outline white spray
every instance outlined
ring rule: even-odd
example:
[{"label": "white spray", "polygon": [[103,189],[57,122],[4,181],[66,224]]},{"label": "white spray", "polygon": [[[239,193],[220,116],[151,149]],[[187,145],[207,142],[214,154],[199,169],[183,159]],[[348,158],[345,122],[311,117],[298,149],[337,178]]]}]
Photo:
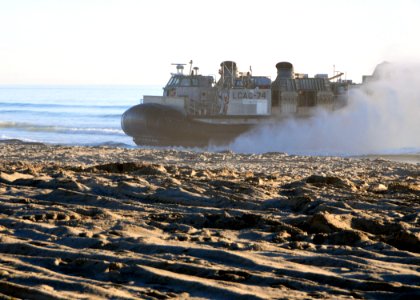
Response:
[{"label": "white spray", "polygon": [[349,96],[349,103],[345,108],[332,112],[320,111],[310,119],[300,120],[288,119],[274,125],[259,128],[236,139],[229,148],[235,152],[252,153],[258,153],[279,151],[291,154],[320,155],[351,155],[420,152],[420,65],[408,64],[382,64],[375,73],[375,80],[359,88],[352,90]]}]

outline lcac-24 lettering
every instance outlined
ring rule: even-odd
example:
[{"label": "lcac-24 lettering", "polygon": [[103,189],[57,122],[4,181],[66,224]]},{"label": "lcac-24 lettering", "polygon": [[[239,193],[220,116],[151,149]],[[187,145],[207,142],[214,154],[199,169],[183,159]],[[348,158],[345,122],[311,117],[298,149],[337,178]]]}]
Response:
[{"label": "lcac-24 lettering", "polygon": [[233,90],[232,92],[231,90],[232,99],[236,100],[237,98],[238,100],[245,99],[266,99],[267,95],[266,91],[256,90],[243,90],[237,91]]}]

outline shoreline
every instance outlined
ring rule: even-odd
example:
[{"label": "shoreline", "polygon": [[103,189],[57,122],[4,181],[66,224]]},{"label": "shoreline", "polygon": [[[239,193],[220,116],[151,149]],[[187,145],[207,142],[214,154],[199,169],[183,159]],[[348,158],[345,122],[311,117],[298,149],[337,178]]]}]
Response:
[{"label": "shoreline", "polygon": [[[169,147],[146,147],[133,146],[122,144],[105,143],[96,145],[67,145],[59,144],[28,141],[25,141],[17,139],[0,139],[0,144],[43,145],[49,147],[70,147],[103,148],[118,149],[137,150],[180,151],[202,153],[218,153],[229,152],[240,155],[262,155],[269,154],[272,152],[254,154],[242,153],[238,153],[227,150],[216,151],[197,148]],[[309,157],[318,157],[323,158],[332,157],[358,159],[365,159],[374,160],[378,159],[387,160],[394,162],[414,164],[420,164],[420,153],[381,154],[371,154],[349,155],[320,155],[290,154],[282,152],[273,152],[276,153],[294,156]]]},{"label": "shoreline", "polygon": [[361,158],[377,159],[381,159],[388,160],[396,162],[407,163],[420,165],[420,156],[419,152],[414,154],[379,154],[365,155],[357,156]]},{"label": "shoreline", "polygon": [[418,267],[420,260],[420,171],[417,164],[402,163],[375,157],[351,158],[288,155],[284,153],[238,154],[230,152],[199,152],[169,149],[133,149],[105,147],[59,146],[14,141],[0,142],[0,297],[64,299],[94,298],[99,299],[164,299],[169,298],[192,299],[232,298],[239,299],[275,299],[281,296],[288,299],[407,298],[417,298],[420,294],[420,273]]}]

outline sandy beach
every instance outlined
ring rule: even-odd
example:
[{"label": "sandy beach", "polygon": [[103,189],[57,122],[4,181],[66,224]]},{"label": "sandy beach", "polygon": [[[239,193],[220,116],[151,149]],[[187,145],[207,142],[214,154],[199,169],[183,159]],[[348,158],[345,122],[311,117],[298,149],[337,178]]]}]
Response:
[{"label": "sandy beach", "polygon": [[55,146],[15,141],[1,141],[0,147],[0,299],[280,299],[414,299],[420,297],[420,165],[380,159],[295,156],[279,153],[245,155],[228,152],[215,153],[169,150],[98,147]]}]

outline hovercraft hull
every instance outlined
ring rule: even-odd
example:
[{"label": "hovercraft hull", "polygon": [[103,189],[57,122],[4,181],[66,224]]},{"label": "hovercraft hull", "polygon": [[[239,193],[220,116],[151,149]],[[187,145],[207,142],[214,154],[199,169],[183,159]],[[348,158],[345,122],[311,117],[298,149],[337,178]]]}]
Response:
[{"label": "hovercraft hull", "polygon": [[122,117],[122,128],[125,133],[133,138],[134,142],[138,145],[161,146],[168,146],[201,147],[211,145],[226,145],[230,143],[241,134],[251,129],[253,125],[247,124],[226,124],[210,123],[189,117],[173,108],[158,104],[151,103],[136,105],[125,112]]}]

